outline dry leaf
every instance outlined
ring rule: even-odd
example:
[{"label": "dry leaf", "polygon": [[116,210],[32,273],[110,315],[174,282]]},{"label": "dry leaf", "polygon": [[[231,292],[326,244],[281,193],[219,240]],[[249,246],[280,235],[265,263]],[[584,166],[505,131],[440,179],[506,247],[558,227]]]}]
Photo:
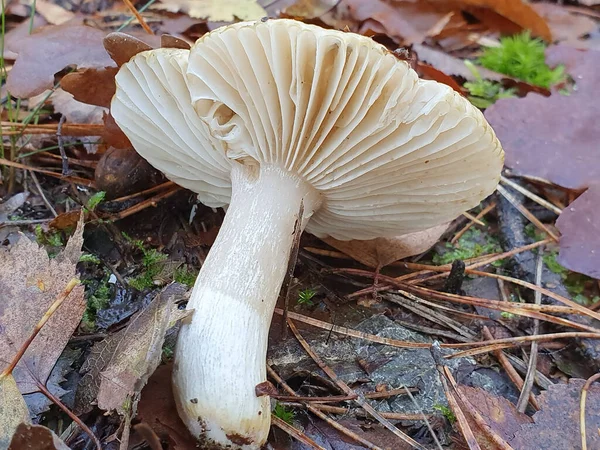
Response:
[{"label": "dry leaf", "polygon": [[73,95],[60,88],[57,88],[50,98],[52,104],[55,112],[64,115],[68,123],[91,124],[101,124],[107,109],[102,107],[91,104],[83,103],[74,99]]},{"label": "dry leaf", "polygon": [[596,30],[598,26],[595,21],[588,17],[573,13],[558,4],[544,3],[536,3],[531,5],[548,24],[552,33],[553,38],[557,41],[573,41]]},{"label": "dry leaf", "polygon": [[[541,409],[533,415],[534,423],[523,425],[509,443],[515,450],[532,450],[532,442],[536,449],[581,449],[580,422],[579,418],[581,391],[585,381],[580,379],[571,379],[568,384],[558,384],[552,385],[537,398]],[[600,449],[600,386],[596,382],[588,389],[586,404],[586,432],[588,449]]]},{"label": "dry leaf", "polygon": [[592,186],[584,193],[567,207],[563,211],[555,224],[561,233],[560,244],[560,250],[558,261],[561,265],[569,269],[596,278],[600,280],[600,183]]},{"label": "dry leaf", "polygon": [[[31,24],[30,20],[25,20],[4,35],[4,58],[6,59],[13,60],[17,58],[19,49],[23,41],[23,38],[27,37],[30,33],[30,28]],[[47,21],[39,15],[35,15],[34,17],[32,30],[35,30],[47,24]]]},{"label": "dry leaf", "polygon": [[541,177],[561,186],[572,189],[582,189],[600,179],[600,153],[597,146],[600,141],[600,128],[597,124],[600,113],[600,104],[597,100],[600,96],[600,51],[586,50],[578,50],[562,45],[549,47],[547,54],[548,63],[552,66],[564,62],[567,71],[576,82],[576,89],[569,95],[562,95],[555,91],[549,98],[531,92],[525,98],[501,99],[485,111],[485,116],[493,127],[506,152],[506,165],[519,174]]},{"label": "dry leaf", "polygon": [[51,430],[41,425],[36,425],[20,424],[16,430],[8,448],[8,450],[70,450],[68,446]]},{"label": "dry leaf", "polygon": [[319,17],[336,7],[340,0],[297,0],[295,3],[285,8],[284,13],[287,16],[306,19],[311,19]]},{"label": "dry leaf", "polygon": [[327,238],[323,239],[326,243],[348,255],[357,261],[370,267],[385,266],[397,260],[422,253],[435,245],[446,230],[449,224],[447,223],[426,230],[392,238],[379,238],[363,241],[356,240],[348,241],[341,241],[331,238]]},{"label": "dry leaf", "polygon": [[177,48],[187,50],[191,48],[190,44],[186,41],[178,37],[167,34],[163,34],[161,37],[161,48]]},{"label": "dry leaf", "polygon": [[119,69],[114,67],[108,68],[91,68],[80,71],[70,73],[64,76],[61,81],[61,86],[63,90],[73,95],[74,99],[79,102],[108,108],[116,89],[114,78]]},{"label": "dry leaf", "polygon": [[69,21],[75,18],[75,14],[74,13],[63,8],[55,3],[51,3],[45,0],[35,0],[35,12],[39,14],[47,20],[47,22],[53,25],[60,25]]},{"label": "dry leaf", "polygon": [[182,299],[188,288],[176,282],[168,286],[142,311],[131,318],[126,328],[110,336],[102,342],[95,344],[81,369],[85,374],[80,381],[77,392],[75,408],[78,413],[88,412],[95,400],[101,409],[109,411],[114,410],[121,414],[130,414],[135,411],[139,393],[160,362],[162,348],[167,330],[171,324],[188,312],[178,310],[175,302]]},{"label": "dry leaf", "polygon": [[0,379],[0,449],[6,449],[10,442],[10,440],[18,426],[24,422],[29,424],[29,411],[12,375],[8,375]]},{"label": "dry leaf", "polygon": [[[79,260],[83,239],[83,222],[80,221],[76,230],[63,251],[51,260],[45,250],[23,235],[18,242],[10,251],[0,252],[0,361],[11,361],[20,347],[30,335],[36,324],[72,278],[76,276],[75,266]],[[38,388],[24,364],[28,367],[41,382],[45,383],[56,362],[80,321],[86,306],[83,286],[77,286],[43,328],[31,344],[13,373],[22,394],[37,392]]]},{"label": "dry leaf", "polygon": [[154,9],[160,9],[175,13],[180,11],[187,13],[190,17],[209,20],[215,22],[232,22],[237,18],[241,20],[254,20],[259,19],[268,15],[266,11],[254,0],[161,0],[160,4],[154,5]]},{"label": "dry leaf", "polygon": [[107,35],[103,40],[103,44],[107,52],[113,60],[119,67],[130,60],[135,55],[143,51],[152,50],[154,47],[132,35],[120,32],[114,32]]},{"label": "dry leaf", "polygon": [[127,137],[118,126],[110,113],[103,115],[104,129],[102,136],[103,141],[107,144],[113,147],[123,149],[132,148],[132,144]]},{"label": "dry leaf", "polygon": [[105,35],[103,31],[85,26],[78,25],[76,26],[61,26],[49,27],[22,39],[17,48],[18,57],[7,78],[7,89],[16,97],[27,98],[37,95],[50,88],[54,85],[54,75],[68,66],[74,65],[79,68],[102,67],[110,67],[115,65],[102,45],[102,40]]}]

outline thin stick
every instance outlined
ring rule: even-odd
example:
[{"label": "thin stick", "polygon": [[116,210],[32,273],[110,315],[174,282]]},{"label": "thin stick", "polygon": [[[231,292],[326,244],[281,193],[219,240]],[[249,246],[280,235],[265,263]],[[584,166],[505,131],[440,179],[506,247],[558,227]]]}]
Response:
[{"label": "thin stick", "polygon": [[306,341],[301,335],[291,320],[289,320],[289,328],[304,349],[315,362],[346,394],[350,395],[357,394],[356,402],[373,417],[404,442],[420,450],[427,450],[426,448],[402,432],[397,428],[388,420],[383,417],[366,401],[362,395],[352,390],[345,382],[338,378],[334,371],[324,363],[320,357],[315,353]]},{"label": "thin stick", "polygon": [[[11,122],[2,122],[2,134],[9,136],[10,135],[15,135],[19,136],[23,134],[29,134],[33,135],[44,134],[55,135],[58,130],[58,123],[52,124],[26,124],[20,123],[9,125]],[[105,125],[85,124],[64,124],[61,130],[61,136],[68,136],[81,137],[90,136],[102,136],[105,129]]]},{"label": "thin stick", "polygon": [[[350,415],[363,418],[370,418],[369,414],[363,410],[355,408],[343,407],[321,404],[312,404],[312,406],[318,410],[338,415],[343,415],[345,416]],[[381,416],[390,420],[397,420],[420,421],[433,418],[435,416],[422,413],[415,414],[395,413],[377,411]],[[306,403],[292,402],[281,402],[281,405],[307,408]]]},{"label": "thin stick", "polygon": [[74,288],[79,284],[79,280],[77,278],[73,278],[68,283],[63,291],[58,295],[56,299],[44,314],[42,318],[39,320],[30,336],[25,341],[9,365],[0,375],[0,379],[10,375],[32,342],[46,323],[67,298]]},{"label": "thin stick", "polygon": [[144,30],[150,35],[154,35],[154,33],[150,28],[141,15],[130,0],[123,0],[125,4],[130,10]]},{"label": "thin stick", "polygon": [[[313,414],[315,415],[343,434],[347,436],[371,450],[382,450],[381,448],[372,443],[335,421],[331,419],[325,414],[319,410],[318,406],[323,407],[327,405],[311,405],[303,402],[304,407]],[[273,379],[291,395],[293,396],[297,396],[294,390],[267,364],[267,371],[270,377]]]},{"label": "thin stick", "polygon": [[304,202],[302,199],[296,221],[295,222],[293,232],[293,238],[291,252],[289,257],[287,270],[284,277],[280,294],[283,295],[284,303],[283,323],[281,337],[283,340],[287,339],[288,333],[288,327],[287,323],[289,306],[290,283],[296,266],[299,249],[300,239],[302,232],[302,223],[304,211]]},{"label": "thin stick", "polygon": [[471,222],[481,226],[485,226],[485,223],[475,216],[467,212],[465,212],[461,214]]},{"label": "thin stick", "polygon": [[[533,341],[530,348],[530,354],[527,371],[523,386],[517,404],[517,410],[522,413],[524,413],[527,407],[528,401],[532,393],[532,389],[535,375],[537,369],[538,341]],[[543,248],[539,250],[536,269],[536,285],[541,287],[543,262],[542,253],[543,255]],[[534,319],[533,324],[533,334],[536,335],[539,333],[540,324],[539,320]],[[535,291],[534,302],[539,305],[541,304],[541,291]]]},{"label": "thin stick", "polygon": [[180,191],[182,187],[176,186],[175,188],[147,199],[131,207],[111,216],[111,221],[117,221],[139,212],[151,206],[156,206],[157,202],[167,198]]},{"label": "thin stick", "polygon": [[580,400],[580,432],[582,444],[582,450],[587,450],[586,425],[585,413],[586,405],[587,393],[592,383],[600,379],[600,373],[598,373],[588,378],[588,379],[582,389]]},{"label": "thin stick", "polygon": [[561,215],[562,209],[556,206],[539,196],[533,193],[520,185],[505,177],[501,175],[501,182],[509,186],[522,194],[533,201],[553,212],[558,215]]},{"label": "thin stick", "polygon": [[44,193],[37,177],[33,171],[29,171],[41,197],[43,201],[54,217],[57,217],[58,215],[56,211],[50,203],[46,197]]},{"label": "thin stick", "polygon": [[0,159],[0,165],[4,165],[8,166],[36,172],[40,173],[60,179],[66,181],[81,185],[90,187],[94,187],[95,185],[94,181],[74,176],[63,176],[62,174],[34,167],[1,158]]},{"label": "thin stick", "polygon": [[524,206],[511,194],[501,185],[497,185],[497,191],[508,201],[525,217],[538,228],[543,231],[550,236],[556,243],[560,238],[554,233],[545,225],[538,219]]},{"label": "thin stick", "polygon": [[169,181],[153,187],[136,193],[110,200],[110,202],[122,202],[140,196],[142,196],[160,191],[168,187],[176,186],[174,182]]},{"label": "thin stick", "polygon": [[272,424],[276,426],[282,430],[295,439],[313,449],[320,450],[325,450],[325,448],[319,445],[313,440],[297,429],[287,423],[281,419],[275,416],[271,416]]},{"label": "thin stick", "polygon": [[[475,221],[470,221],[458,232],[455,235],[450,242],[454,244],[472,227]],[[496,207],[496,202],[492,202],[487,206],[480,212],[475,217],[480,223],[482,218],[488,213]]]},{"label": "thin stick", "polygon": [[63,140],[62,135],[62,128],[66,119],[66,115],[61,115],[57,128],[56,134],[60,153],[62,161],[62,175],[64,176],[69,175],[68,159],[65,152]]}]

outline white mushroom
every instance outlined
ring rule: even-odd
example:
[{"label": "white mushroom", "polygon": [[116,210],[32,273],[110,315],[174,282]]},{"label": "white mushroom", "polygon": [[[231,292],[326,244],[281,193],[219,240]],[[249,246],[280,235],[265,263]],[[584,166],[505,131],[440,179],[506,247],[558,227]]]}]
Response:
[{"label": "white mushroom", "polygon": [[320,237],[330,236],[342,240],[395,236],[428,228],[455,218],[494,191],[503,162],[503,149],[480,111],[446,85],[420,80],[409,66],[373,40],[359,35],[324,29],[292,20],[271,20],[233,24],[205,35],[189,50],[158,49],[138,54],[120,69],[111,112],[138,152],[173,181],[198,193],[200,200],[210,206],[229,205],[221,230],[198,276],[187,308],[195,310],[191,323],[182,327],[176,352],[174,383],[180,415],[193,433],[207,443],[229,448],[257,449],[266,441],[270,424],[270,398],[255,396],[255,386],[266,380],[265,365],[268,331],[292,247],[293,231],[301,203],[305,206],[302,227]]}]

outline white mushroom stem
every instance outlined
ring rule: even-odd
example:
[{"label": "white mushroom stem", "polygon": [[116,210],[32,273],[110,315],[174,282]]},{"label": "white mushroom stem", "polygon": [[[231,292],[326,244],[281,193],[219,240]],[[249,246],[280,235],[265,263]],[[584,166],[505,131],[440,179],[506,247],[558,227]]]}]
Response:
[{"label": "white mushroom stem", "polygon": [[217,238],[197,278],[187,308],[195,310],[190,324],[183,325],[178,340],[174,373],[174,389],[180,415],[194,435],[209,444],[230,448],[256,449],[267,440],[270,424],[270,403],[268,396],[256,397],[255,386],[267,379],[265,367],[268,335],[271,319],[287,266],[293,240],[295,222],[302,202],[305,210],[302,228],[319,205],[319,197],[316,191],[298,177],[287,171],[271,166],[245,166],[235,162],[232,172],[232,193],[231,202]]}]

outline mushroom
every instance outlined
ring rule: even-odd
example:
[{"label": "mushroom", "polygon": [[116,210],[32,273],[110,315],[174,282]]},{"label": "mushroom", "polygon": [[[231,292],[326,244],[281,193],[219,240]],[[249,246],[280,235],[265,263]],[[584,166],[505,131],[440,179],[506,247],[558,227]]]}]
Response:
[{"label": "mushroom", "polygon": [[140,154],[173,181],[198,193],[199,201],[213,207],[229,205],[223,224],[193,288],[188,307],[195,310],[191,322],[183,326],[178,339],[173,379],[179,414],[193,434],[216,448],[257,449],[266,441],[270,425],[270,402],[268,396],[256,397],[255,387],[266,380],[265,362],[269,327],[291,251],[296,221],[303,204],[301,227],[314,235],[344,240],[394,236],[426,229],[450,220],[476,205],[496,188],[503,163],[503,149],[481,112],[446,85],[420,79],[408,64],[368,37],[321,28],[292,20],[280,19],[238,23],[220,28],[201,37],[190,50],[158,49],[139,53],[120,69],[112,109],[113,117]]}]

